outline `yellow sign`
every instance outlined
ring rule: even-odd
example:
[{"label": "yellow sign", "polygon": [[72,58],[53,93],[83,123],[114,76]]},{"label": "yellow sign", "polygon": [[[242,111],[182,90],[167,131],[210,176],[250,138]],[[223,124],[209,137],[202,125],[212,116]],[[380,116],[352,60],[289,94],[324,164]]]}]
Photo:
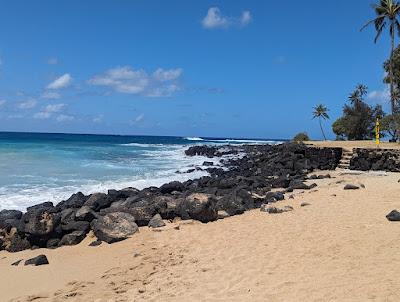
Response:
[{"label": "yellow sign", "polygon": [[380,126],[379,119],[377,119],[376,122],[375,130],[376,138],[376,144],[378,148],[380,144]]}]

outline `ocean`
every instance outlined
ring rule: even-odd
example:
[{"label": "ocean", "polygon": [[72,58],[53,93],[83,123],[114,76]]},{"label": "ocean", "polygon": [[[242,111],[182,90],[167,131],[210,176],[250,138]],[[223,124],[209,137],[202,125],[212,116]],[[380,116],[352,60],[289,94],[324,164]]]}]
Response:
[{"label": "ocean", "polygon": [[274,144],[281,140],[225,139],[190,137],[94,135],[70,134],[21,133],[0,132],[0,209],[13,209],[24,210],[29,206],[49,200],[55,204],[67,198],[72,194],[80,191],[86,194],[97,192],[105,192],[109,189],[120,189],[131,186],[140,189],[151,186],[159,186],[167,182],[178,180],[183,181],[207,175],[205,171],[196,171],[192,173],[176,173],[177,171],[184,172],[195,166],[201,166],[204,161],[209,159],[202,157],[186,157],[183,151],[190,146],[200,144],[212,144],[216,145],[229,144],[264,143]]}]

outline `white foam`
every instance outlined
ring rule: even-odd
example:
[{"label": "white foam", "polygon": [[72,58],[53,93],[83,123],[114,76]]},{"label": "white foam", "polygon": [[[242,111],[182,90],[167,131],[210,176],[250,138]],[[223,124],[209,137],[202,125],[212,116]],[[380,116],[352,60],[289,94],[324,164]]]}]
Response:
[{"label": "white foam", "polygon": [[193,141],[203,141],[205,140],[199,137],[185,137],[186,140]]}]

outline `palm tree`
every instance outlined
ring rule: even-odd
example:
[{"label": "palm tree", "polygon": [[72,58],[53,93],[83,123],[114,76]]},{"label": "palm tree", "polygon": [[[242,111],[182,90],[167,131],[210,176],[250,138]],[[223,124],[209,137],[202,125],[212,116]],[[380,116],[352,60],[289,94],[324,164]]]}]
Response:
[{"label": "palm tree", "polygon": [[327,107],[322,104],[319,104],[312,109],[314,109],[313,114],[313,119],[317,118],[319,119],[319,123],[322,134],[323,134],[324,140],[326,140],[326,137],[323,129],[321,120],[324,119],[324,120],[329,119],[329,115],[326,113],[329,111]]},{"label": "palm tree", "polygon": [[372,7],[375,10],[376,18],[368,22],[361,30],[372,24],[375,26],[376,34],[374,41],[376,43],[381,35],[383,31],[388,26],[391,39],[391,49],[390,62],[389,75],[390,83],[391,105],[392,115],[396,109],[395,105],[396,101],[394,97],[394,86],[393,63],[393,57],[395,46],[395,32],[400,33],[400,24],[398,19],[400,12],[400,2],[392,0],[380,0],[378,4],[373,4]]}]

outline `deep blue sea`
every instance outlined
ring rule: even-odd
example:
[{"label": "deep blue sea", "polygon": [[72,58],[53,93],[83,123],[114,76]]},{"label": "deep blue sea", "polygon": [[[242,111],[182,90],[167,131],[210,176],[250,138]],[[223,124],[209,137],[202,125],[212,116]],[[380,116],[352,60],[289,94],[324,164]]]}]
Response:
[{"label": "deep blue sea", "polygon": [[207,174],[201,171],[180,174],[175,171],[185,171],[195,166],[200,166],[206,158],[199,157],[186,157],[183,151],[191,145],[202,144],[215,144],[276,143],[276,140],[261,140],[229,139],[141,136],[90,135],[0,132],[0,209],[17,209],[24,210],[27,206],[46,201],[58,202],[79,191],[88,194],[95,192],[105,192],[109,189],[120,189],[131,186],[141,189],[153,185],[157,186],[173,180],[185,180],[202,176]]}]

